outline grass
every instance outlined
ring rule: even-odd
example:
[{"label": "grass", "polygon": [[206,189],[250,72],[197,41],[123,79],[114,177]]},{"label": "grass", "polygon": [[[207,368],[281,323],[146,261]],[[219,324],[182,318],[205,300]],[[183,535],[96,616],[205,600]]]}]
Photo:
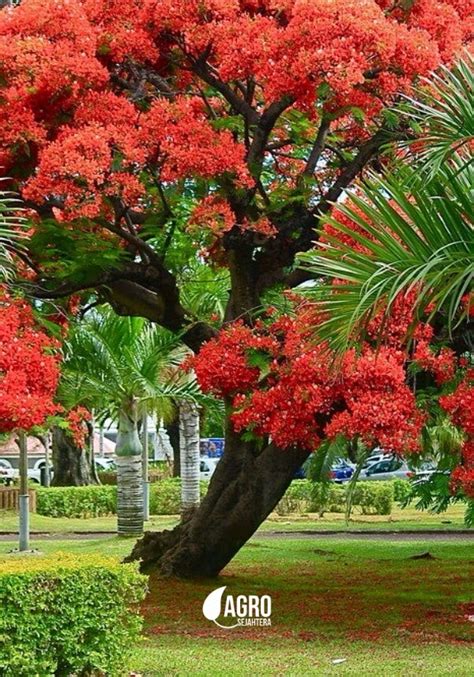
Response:
[{"label": "grass", "polygon": [[[355,512],[349,526],[351,530],[369,531],[373,530],[394,531],[433,529],[447,531],[466,528],[463,521],[464,507],[460,504],[449,507],[447,511],[439,515],[422,512],[412,508],[400,509],[397,505],[390,516],[364,515]],[[262,531],[295,531],[299,530],[336,531],[346,531],[347,527],[343,515],[339,513],[329,513],[320,519],[315,515],[300,515],[280,516],[274,514],[261,526]],[[32,513],[31,518],[31,532],[67,533],[76,532],[115,531],[116,526],[116,516],[81,519],[50,518]],[[15,532],[18,527],[18,516],[10,511],[0,511],[0,532]],[[178,521],[178,516],[152,516],[146,529],[157,530],[173,527]]]},{"label": "grass", "polygon": [[[254,539],[247,544],[217,580],[200,582],[152,579],[150,593],[143,606],[145,621],[144,640],[133,652],[131,668],[145,677],[193,675],[263,675],[267,676],[352,674],[357,675],[472,675],[474,624],[468,618],[474,614],[474,555],[471,542],[428,542],[421,539],[400,542],[339,539],[328,536],[317,541],[292,539]],[[223,584],[231,594],[270,594],[272,598],[272,627],[223,630],[206,620],[201,613],[202,602],[210,591]],[[98,540],[40,541],[35,545],[45,551],[104,552],[124,556],[132,546],[132,542],[112,537]],[[429,550],[434,559],[411,559]],[[12,544],[1,542],[0,553],[5,553]],[[343,664],[333,665],[332,660],[346,658]]]}]

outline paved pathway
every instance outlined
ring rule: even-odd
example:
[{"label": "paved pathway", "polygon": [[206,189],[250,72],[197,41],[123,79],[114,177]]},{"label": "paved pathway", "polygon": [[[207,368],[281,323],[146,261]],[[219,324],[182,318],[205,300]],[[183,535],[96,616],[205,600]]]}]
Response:
[{"label": "paved pathway", "polygon": [[[468,541],[474,543],[474,530],[458,531],[416,531],[396,532],[374,531],[370,532],[292,531],[260,531],[253,537],[259,539],[291,539],[316,540],[328,538],[338,540],[411,541],[415,540],[430,541]],[[40,532],[31,534],[31,540],[94,540],[116,536],[115,532],[92,532],[52,533]],[[15,541],[17,537],[17,532],[0,532],[0,541]]]}]

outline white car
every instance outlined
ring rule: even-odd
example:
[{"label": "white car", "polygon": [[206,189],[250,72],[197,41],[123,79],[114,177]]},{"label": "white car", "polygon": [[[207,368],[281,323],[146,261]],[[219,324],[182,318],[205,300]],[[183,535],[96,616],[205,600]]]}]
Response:
[{"label": "white car", "polygon": [[363,464],[362,469],[364,472],[369,467],[375,463],[379,462],[383,460],[389,460],[393,458],[393,453],[387,453],[382,451],[378,451],[370,455]]},{"label": "white car", "polygon": [[414,476],[414,474],[403,460],[393,455],[390,459],[384,459],[372,464],[367,468],[361,471],[359,478],[361,480],[380,480],[403,479],[408,479]]},{"label": "white car", "polygon": [[95,463],[97,471],[112,471],[116,470],[116,464],[114,460],[110,458],[100,457],[95,457]]},{"label": "white car", "polygon": [[15,476],[15,472],[13,468],[9,462],[1,460],[0,463],[0,483],[7,485],[5,486],[10,486],[14,482]]},{"label": "white car", "polygon": [[200,480],[209,480],[213,474],[218,463],[220,459],[219,458],[201,457],[200,462]]}]

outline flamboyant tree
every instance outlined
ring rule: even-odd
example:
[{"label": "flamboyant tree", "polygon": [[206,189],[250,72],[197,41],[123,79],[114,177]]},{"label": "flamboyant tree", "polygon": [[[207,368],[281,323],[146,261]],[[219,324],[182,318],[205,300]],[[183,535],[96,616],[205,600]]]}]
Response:
[{"label": "flamboyant tree", "polygon": [[[409,154],[404,163],[383,179],[376,177],[362,184],[333,215],[318,248],[301,256],[320,283],[305,294],[318,302],[323,320],[313,328],[319,339],[329,341],[332,349],[340,354],[375,333],[384,341],[404,338],[407,379],[425,411],[428,425],[424,431],[425,446],[436,455],[439,468],[448,472],[435,473],[429,481],[414,485],[422,505],[442,509],[446,507],[451,497],[467,499],[467,521],[474,523],[474,467],[472,409],[474,400],[474,211],[471,195],[474,178],[472,162],[474,135],[474,59],[467,52],[452,69],[442,68],[410,105],[410,115],[421,123],[422,130],[415,143],[408,145]],[[382,311],[385,321],[378,320]]]},{"label": "flamboyant tree", "polygon": [[0,432],[17,432],[20,451],[20,550],[27,550],[29,546],[29,505],[27,467],[27,448],[26,433],[34,427],[43,425],[46,419],[58,410],[54,398],[59,378],[59,357],[57,341],[46,334],[36,321],[30,305],[21,298],[11,296],[4,288],[0,286]]},{"label": "flamboyant tree", "polygon": [[[296,253],[311,248],[320,220],[365,167],[382,168],[381,150],[395,138],[408,134],[408,124],[387,108],[403,92],[409,92],[413,81],[450,59],[471,36],[473,0],[235,0],[133,0],[127,4],[111,0],[25,0],[17,8],[1,10],[0,21],[1,106],[0,160],[30,209],[33,226],[29,252],[21,257],[33,291],[39,298],[61,298],[76,292],[109,302],[118,313],[144,316],[177,333],[196,352],[217,333],[218,323],[200,321],[189,313],[180,294],[183,244],[214,265],[229,268],[230,287],[225,319],[244,323],[225,331],[223,341],[251,326],[276,287],[295,287],[304,277],[292,268]],[[201,508],[174,532],[145,539],[138,551],[148,564],[159,561],[163,571],[186,575],[217,573],[274,507],[309,450],[298,435],[284,451],[262,422],[263,442],[241,435],[229,416],[225,451]],[[409,411],[411,405],[401,384],[394,355],[386,355],[392,367],[390,386]],[[257,373],[243,364],[240,376],[250,385]],[[224,350],[221,361],[236,357]],[[225,364],[213,362],[218,369],[226,373]]]}]

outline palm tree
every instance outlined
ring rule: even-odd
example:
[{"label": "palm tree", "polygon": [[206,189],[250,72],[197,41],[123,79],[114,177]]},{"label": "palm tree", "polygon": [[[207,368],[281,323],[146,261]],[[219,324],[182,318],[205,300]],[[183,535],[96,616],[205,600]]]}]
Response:
[{"label": "palm tree", "polygon": [[[333,230],[319,249],[301,256],[301,261],[318,282],[304,294],[318,301],[327,312],[327,319],[317,330],[319,337],[328,340],[337,351],[344,351],[352,341],[357,341],[370,319],[385,305],[388,313],[399,293],[417,289],[416,318],[427,312],[442,318],[447,337],[462,350],[473,350],[472,320],[466,307],[460,318],[460,308],[472,288],[474,272],[474,168],[472,151],[474,140],[474,59],[467,54],[451,71],[444,69],[432,78],[419,93],[420,101],[408,100],[408,115],[422,130],[415,146],[405,144],[406,161],[387,178],[373,177],[338,208],[358,226],[357,233],[333,217],[329,219]],[[361,246],[359,252],[345,242],[348,234]],[[346,284],[333,286],[333,279],[343,280]]]},{"label": "palm tree", "polygon": [[200,433],[199,426],[200,420],[198,407],[196,403],[188,400],[182,400],[179,406],[180,448],[181,492],[181,508],[183,517],[185,517],[199,505],[200,497]]},{"label": "palm tree", "polygon": [[21,215],[20,201],[11,193],[7,191],[0,191],[0,281],[10,281],[14,268],[13,253],[21,253],[22,249],[21,245],[21,241],[25,236],[23,231],[25,227],[25,220]]},{"label": "palm tree", "polygon": [[145,410],[159,412],[161,416],[170,416],[176,400],[193,400],[198,394],[198,386],[179,369],[185,352],[173,334],[141,318],[119,317],[109,310],[94,310],[87,318],[75,326],[67,343],[63,377],[60,394],[63,401],[73,405],[81,404],[100,413],[102,417],[110,416],[120,422],[116,448],[117,462],[117,510],[119,535],[134,536],[143,532],[142,446],[139,435],[139,425]]}]

